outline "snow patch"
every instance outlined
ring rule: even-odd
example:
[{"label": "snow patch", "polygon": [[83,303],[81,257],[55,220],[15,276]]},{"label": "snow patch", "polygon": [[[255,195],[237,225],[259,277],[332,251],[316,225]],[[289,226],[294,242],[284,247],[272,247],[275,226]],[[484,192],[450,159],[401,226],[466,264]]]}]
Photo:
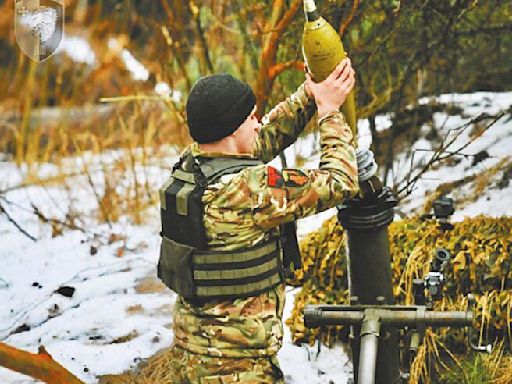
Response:
[{"label": "snow patch", "polygon": [[71,36],[64,34],[61,41],[56,53],[66,53],[70,58],[76,62],[85,63],[92,66],[95,62],[96,58],[94,52],[91,47],[88,41],[84,38],[77,36]]}]

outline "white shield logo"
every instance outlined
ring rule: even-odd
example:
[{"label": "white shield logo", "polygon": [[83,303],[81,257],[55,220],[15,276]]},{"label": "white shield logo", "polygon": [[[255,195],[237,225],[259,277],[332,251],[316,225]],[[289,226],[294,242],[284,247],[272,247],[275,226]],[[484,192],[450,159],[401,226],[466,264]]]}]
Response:
[{"label": "white shield logo", "polygon": [[15,0],[15,33],[18,44],[22,51],[34,61],[41,62],[50,57],[57,49],[61,41],[64,29],[64,0]]}]

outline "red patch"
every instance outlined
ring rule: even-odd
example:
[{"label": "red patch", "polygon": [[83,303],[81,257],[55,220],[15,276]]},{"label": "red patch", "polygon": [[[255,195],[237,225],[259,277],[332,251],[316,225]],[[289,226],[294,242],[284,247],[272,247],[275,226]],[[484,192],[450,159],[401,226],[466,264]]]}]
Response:
[{"label": "red patch", "polygon": [[284,181],[282,176],[280,172],[276,169],[274,167],[268,166],[267,169],[267,185],[271,187],[281,187],[284,185]]}]

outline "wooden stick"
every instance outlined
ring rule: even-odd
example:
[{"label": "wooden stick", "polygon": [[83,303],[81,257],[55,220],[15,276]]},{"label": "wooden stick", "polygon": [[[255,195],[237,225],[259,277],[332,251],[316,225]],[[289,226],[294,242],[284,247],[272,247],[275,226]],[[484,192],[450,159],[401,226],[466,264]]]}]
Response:
[{"label": "wooden stick", "polygon": [[39,347],[38,354],[34,354],[0,343],[0,366],[1,366],[45,382],[49,384],[85,384],[55,361],[43,346]]}]

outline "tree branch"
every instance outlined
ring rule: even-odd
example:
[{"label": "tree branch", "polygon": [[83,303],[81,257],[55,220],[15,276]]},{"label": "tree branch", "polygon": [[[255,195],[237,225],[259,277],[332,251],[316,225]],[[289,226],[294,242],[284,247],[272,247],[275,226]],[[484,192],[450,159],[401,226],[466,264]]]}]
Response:
[{"label": "tree branch", "polygon": [[50,384],[85,384],[55,361],[41,345],[37,354],[32,354],[28,352],[20,350],[2,343],[0,343],[0,365],[14,371],[21,373]]},{"label": "tree branch", "polygon": [[294,60],[283,63],[280,63],[273,66],[268,70],[268,76],[270,80],[274,80],[277,76],[286,70],[293,68],[299,71],[304,71],[305,65],[303,61]]},{"label": "tree branch", "polygon": [[280,22],[278,23],[276,27],[276,31],[279,37],[281,37],[283,33],[286,28],[291,22],[295,16],[298,10],[301,6],[302,4],[302,0],[294,0],[290,7],[285,13]]},{"label": "tree branch", "polygon": [[349,15],[346,20],[342,23],[341,24],[339,30],[339,35],[342,36],[344,35],[349,25],[350,25],[354,18],[356,13],[359,6],[359,0],[354,0],[353,3],[351,11]]},{"label": "tree branch", "polygon": [[[413,169],[406,175],[407,180],[405,184],[397,190],[396,194],[398,197],[399,202],[412,193],[415,185],[423,176],[423,175],[435,165],[451,157],[458,155],[463,155],[463,151],[486,131],[505,115],[505,111],[495,115],[489,115],[484,113],[472,119],[466,123],[456,128],[449,130],[439,147],[434,152],[430,160],[411,178]],[[479,134],[458,148],[452,151],[446,151],[450,146],[456,142],[456,141],[466,129],[476,123],[489,119],[491,120]],[[457,135],[447,141],[448,135],[454,131],[459,131]],[[396,187],[402,183],[398,182]]]},{"label": "tree branch", "polygon": [[257,100],[257,105],[258,115],[263,115],[272,87],[275,76],[270,78],[270,71],[276,64],[279,41],[285,29],[290,23],[294,17],[302,3],[302,0],[294,0],[287,11],[283,13],[284,1],[278,0],[273,3],[272,14],[270,25],[270,32],[265,40],[261,54],[260,67],[257,79],[255,92]]},{"label": "tree branch", "polygon": [[[248,51],[249,55],[251,59],[250,64],[255,73],[257,71],[258,59],[256,50],[252,41],[248,33],[246,24],[247,20],[243,20],[239,2],[241,0],[233,0],[232,5],[237,20],[237,24],[244,43],[245,51]],[[258,26],[257,22],[255,26]]]},{"label": "tree branch", "polygon": [[214,72],[213,64],[211,60],[208,47],[203,29],[201,23],[200,13],[200,9],[193,0],[189,0],[189,8],[194,20],[199,40],[203,53],[203,60],[205,61],[209,74]]}]

